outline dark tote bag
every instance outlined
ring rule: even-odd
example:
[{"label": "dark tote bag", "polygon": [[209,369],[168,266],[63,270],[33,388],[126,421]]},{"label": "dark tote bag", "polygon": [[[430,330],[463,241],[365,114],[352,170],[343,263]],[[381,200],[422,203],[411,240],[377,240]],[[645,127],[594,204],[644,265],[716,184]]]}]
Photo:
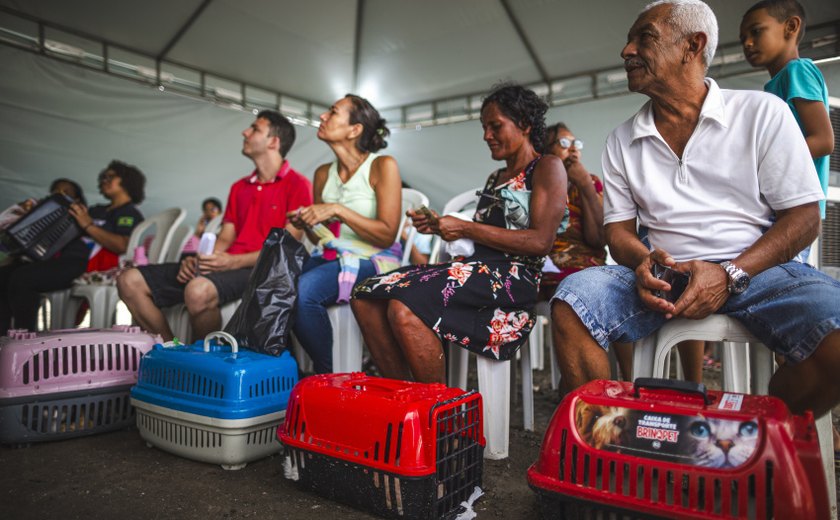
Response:
[{"label": "dark tote bag", "polygon": [[264,243],[256,264],[250,275],[248,285],[243,295],[241,304],[224,330],[235,337],[240,345],[251,350],[275,356],[279,356],[290,344],[290,332],[293,320],[297,298],[297,282],[304,264],[309,257],[303,245],[282,228],[273,228]]}]

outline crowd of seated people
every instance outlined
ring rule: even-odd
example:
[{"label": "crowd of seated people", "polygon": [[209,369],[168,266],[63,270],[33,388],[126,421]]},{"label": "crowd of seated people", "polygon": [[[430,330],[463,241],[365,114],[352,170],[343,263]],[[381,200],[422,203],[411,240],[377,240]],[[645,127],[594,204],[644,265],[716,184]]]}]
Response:
[{"label": "crowd of seated people", "polygon": [[[509,360],[527,339],[535,321],[534,308],[540,297],[551,300],[553,336],[564,392],[610,374],[606,350],[616,345],[626,375],[633,342],[648,336],[674,318],[702,319],[716,312],[735,318],[781,358],[769,390],[797,413],[810,408],[820,415],[840,401],[840,386],[833,375],[840,367],[840,283],[794,258],[818,236],[825,189],[822,158],[831,151],[825,144],[827,91],[806,87],[820,72],[794,54],[805,18],[793,0],[762,0],[745,15],[740,34],[748,61],[772,73],[768,89],[785,101],[763,93],[722,89],[706,75],[718,42],[717,20],[709,7],[699,0],[662,0],[648,5],[630,28],[622,55],[630,90],[650,98],[635,115],[610,133],[602,157],[603,182],[580,162],[583,142],[562,122],[546,128],[547,103],[531,90],[509,82],[498,85],[482,100],[480,122],[491,158],[503,164],[487,177],[471,221],[417,209],[405,213],[420,234],[471,243],[472,252],[432,266],[422,251],[411,252],[411,265],[401,267],[401,177],[395,158],[380,154],[390,133],[378,111],[365,99],[348,93],[321,115],[317,137],[329,147],[335,159],[316,168],[312,184],[285,160],[295,140],[294,126],[280,113],[263,110],[243,133],[242,153],[253,161],[255,170],[232,185],[213,254],[186,257],[179,263],[148,266],[123,271],[116,283],[136,322],[167,340],[174,337],[161,308],[184,302],[197,338],[222,327],[220,307],[241,297],[266,235],[273,226],[317,244],[300,277],[293,331],[319,373],[331,372],[333,337],[327,308],[349,301],[377,369],[383,376],[425,382],[445,382],[444,342],[496,360]],[[132,192],[122,164],[113,162],[100,178],[100,189],[112,204],[86,210],[80,188],[69,183],[64,187],[74,199],[73,216],[91,240],[116,255],[124,249],[129,226],[143,218],[134,207],[143,197]],[[672,301],[662,296],[672,287],[652,274],[656,264],[689,276],[684,293]],[[86,264],[71,253],[75,244],[50,262],[65,261],[63,278],[49,287],[66,286]],[[684,346],[688,379],[700,380],[701,342]],[[0,278],[5,294],[27,267],[14,263]],[[200,226],[221,211],[221,202],[207,199]],[[30,298],[19,322],[29,327],[36,300]],[[792,94],[775,84],[778,73],[791,75]],[[6,326],[12,302],[5,296],[0,308]],[[606,265],[606,245],[617,265]],[[49,290],[38,284],[29,293]]]}]

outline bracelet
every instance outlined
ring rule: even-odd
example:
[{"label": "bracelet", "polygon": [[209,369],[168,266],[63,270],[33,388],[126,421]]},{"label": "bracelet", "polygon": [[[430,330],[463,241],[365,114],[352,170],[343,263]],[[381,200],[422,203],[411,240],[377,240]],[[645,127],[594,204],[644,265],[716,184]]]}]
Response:
[{"label": "bracelet", "polygon": [[87,232],[87,229],[94,224],[91,222],[82,228],[83,230],[83,232]]}]

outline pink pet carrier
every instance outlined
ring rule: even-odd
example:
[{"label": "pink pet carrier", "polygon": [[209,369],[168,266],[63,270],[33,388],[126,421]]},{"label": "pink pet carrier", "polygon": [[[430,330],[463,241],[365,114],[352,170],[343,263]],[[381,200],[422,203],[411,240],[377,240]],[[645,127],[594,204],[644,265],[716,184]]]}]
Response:
[{"label": "pink pet carrier", "polygon": [[130,426],[136,421],[134,411],[129,402],[129,388],[136,383],[140,359],[160,338],[141,331],[138,327],[116,326],[111,329],[90,329],[66,330],[38,333],[21,330],[10,330],[7,336],[0,338],[0,443],[25,443],[60,439],[103,432]]}]

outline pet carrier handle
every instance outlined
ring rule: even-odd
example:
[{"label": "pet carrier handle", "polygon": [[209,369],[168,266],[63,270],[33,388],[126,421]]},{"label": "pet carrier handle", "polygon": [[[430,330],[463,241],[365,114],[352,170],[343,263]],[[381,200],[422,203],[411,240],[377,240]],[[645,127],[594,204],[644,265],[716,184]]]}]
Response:
[{"label": "pet carrier handle", "polygon": [[639,391],[641,388],[652,389],[659,389],[672,390],[686,393],[697,394],[702,397],[706,405],[710,404],[712,400],[707,394],[706,388],[704,384],[687,381],[658,378],[637,378],[634,382],[634,397],[639,398]]},{"label": "pet carrier handle", "polygon": [[215,331],[217,332],[212,332],[205,337],[204,342],[204,351],[209,353],[210,347],[210,341],[213,339],[222,339],[227,341],[230,345],[232,349],[232,353],[238,353],[238,343],[236,339],[230,334],[226,332],[222,331]]}]

